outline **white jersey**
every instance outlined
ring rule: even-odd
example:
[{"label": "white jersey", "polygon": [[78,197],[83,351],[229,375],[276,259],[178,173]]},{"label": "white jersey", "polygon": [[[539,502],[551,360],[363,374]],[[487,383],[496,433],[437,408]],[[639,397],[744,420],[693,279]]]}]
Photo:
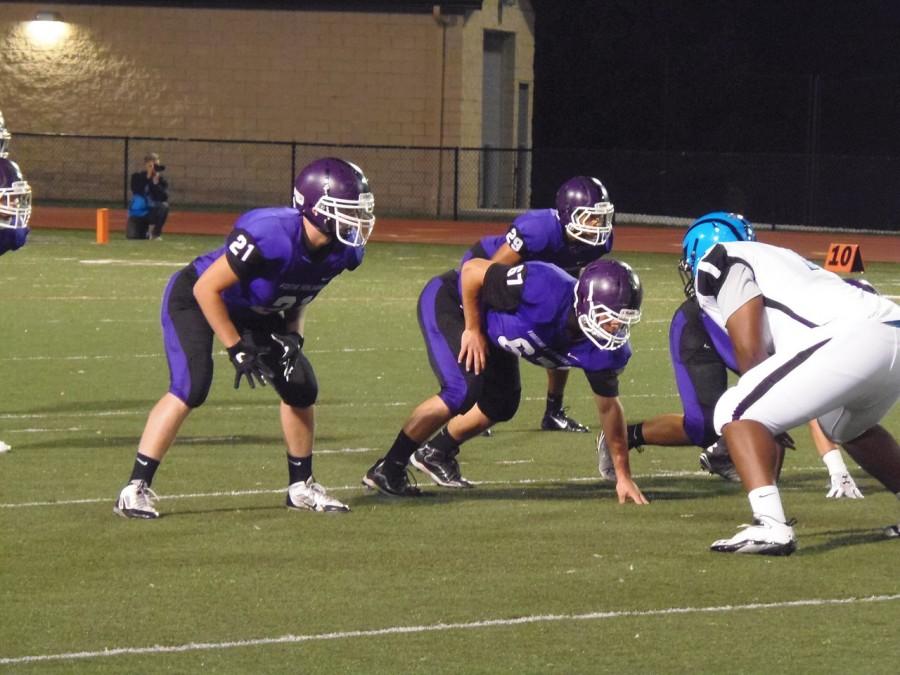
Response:
[{"label": "white jersey", "polygon": [[715,406],[714,423],[717,433],[734,420],[754,420],[776,435],[816,417],[828,437],[837,442],[851,441],[882,420],[900,396],[900,307],[889,300],[846,283],[840,277],[822,269],[789,250],[755,242],[727,242],[713,246],[699,262],[695,288],[701,309],[723,328],[731,315],[749,300],[762,296],[769,357],[743,374],[736,385],[724,393]]},{"label": "white jersey", "polygon": [[770,353],[792,346],[805,339],[811,329],[837,322],[871,320],[884,322],[900,320],[900,307],[890,300],[846,283],[838,276],[806,260],[791,250],[757,242],[726,242],[712,247],[700,261],[694,284],[701,309],[723,328],[731,314],[752,298],[762,295],[764,304]]}]

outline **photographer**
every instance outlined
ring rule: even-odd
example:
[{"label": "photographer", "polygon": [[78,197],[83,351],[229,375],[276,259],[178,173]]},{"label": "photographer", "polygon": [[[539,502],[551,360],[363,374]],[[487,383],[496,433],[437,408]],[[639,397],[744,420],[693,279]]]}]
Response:
[{"label": "photographer", "polygon": [[126,228],[126,238],[131,239],[159,239],[168,214],[168,183],[161,173],[166,167],[159,163],[159,156],[155,153],[149,153],[144,157],[145,169],[131,175],[131,186],[132,196],[129,208],[129,215]]}]

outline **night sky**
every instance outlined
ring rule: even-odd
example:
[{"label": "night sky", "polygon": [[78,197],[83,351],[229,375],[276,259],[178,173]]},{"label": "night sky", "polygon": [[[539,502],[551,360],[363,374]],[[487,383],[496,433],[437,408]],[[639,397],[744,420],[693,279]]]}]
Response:
[{"label": "night sky", "polygon": [[[806,206],[786,203],[791,195],[777,196],[766,184],[753,185],[743,174],[757,176],[766,160],[753,156],[758,166],[740,168],[745,173],[710,188],[709,207],[720,206],[728,193],[736,208],[761,205],[766,217],[784,222],[818,221],[825,212],[845,220],[859,211],[855,204],[829,202],[819,193],[840,188],[846,180],[837,169],[838,156],[871,157],[900,156],[900,0],[533,0],[536,12],[533,203],[545,203],[566,173],[585,172],[610,176],[629,200],[643,199],[663,212],[690,212],[707,207],[694,196],[679,200],[680,194],[707,179],[699,175],[681,185],[671,166],[649,166],[642,174],[632,154],[626,161],[613,152],[587,153],[584,149],[728,153],[789,153],[824,157],[812,167],[777,165],[770,182],[807,181],[815,195]],[[875,168],[860,172],[860,190],[871,186]],[[565,156],[555,148],[581,149]],[[710,168],[715,177],[728,170]],[[816,179],[799,177],[805,171]]]}]

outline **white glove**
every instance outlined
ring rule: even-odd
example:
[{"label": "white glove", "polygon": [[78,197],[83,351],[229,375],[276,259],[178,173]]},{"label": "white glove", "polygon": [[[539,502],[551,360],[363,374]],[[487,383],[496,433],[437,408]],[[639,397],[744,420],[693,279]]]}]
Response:
[{"label": "white glove", "polygon": [[844,472],[830,475],[831,484],[830,489],[825,498],[834,499],[844,498],[853,499],[864,499],[863,495],[856,485],[854,480],[849,473]]}]

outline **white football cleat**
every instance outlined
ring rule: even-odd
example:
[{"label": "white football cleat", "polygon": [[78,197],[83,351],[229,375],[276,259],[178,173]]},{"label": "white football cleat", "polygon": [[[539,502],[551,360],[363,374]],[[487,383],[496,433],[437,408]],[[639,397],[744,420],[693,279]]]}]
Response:
[{"label": "white football cleat", "polygon": [[602,430],[597,437],[598,468],[601,479],[608,482],[617,482],[617,477],[613,462],[608,445],[605,438],[605,434]]},{"label": "white football cleat", "polygon": [[863,499],[864,497],[852,477],[849,473],[844,472],[830,475],[830,489],[825,498],[834,499],[846,498],[849,499]]},{"label": "white football cleat", "polygon": [[796,541],[792,525],[794,521],[783,523],[767,516],[754,516],[752,524],[748,525],[741,525],[742,529],[730,539],[723,539],[715,541],[710,547],[712,551],[728,553],[757,554],[779,556],[786,556],[792,554],[796,549]]},{"label": "white football cleat", "polygon": [[328,495],[324,487],[314,481],[311,475],[305,482],[297,482],[290,485],[287,492],[286,501],[286,506],[291,509],[300,510],[307,510],[319,512],[349,512],[350,508],[338,500]]},{"label": "white football cleat", "polygon": [[6,443],[2,441],[0,441],[0,454],[5,453],[11,450],[12,448],[11,446]]},{"label": "white football cleat", "polygon": [[126,518],[155,519],[160,515],[155,508],[153,503],[158,500],[158,497],[144,480],[132,480],[121,491],[114,508],[114,513]]},{"label": "white football cleat", "polygon": [[889,538],[900,538],[900,524],[895,525],[891,525],[884,528],[884,534]]}]

